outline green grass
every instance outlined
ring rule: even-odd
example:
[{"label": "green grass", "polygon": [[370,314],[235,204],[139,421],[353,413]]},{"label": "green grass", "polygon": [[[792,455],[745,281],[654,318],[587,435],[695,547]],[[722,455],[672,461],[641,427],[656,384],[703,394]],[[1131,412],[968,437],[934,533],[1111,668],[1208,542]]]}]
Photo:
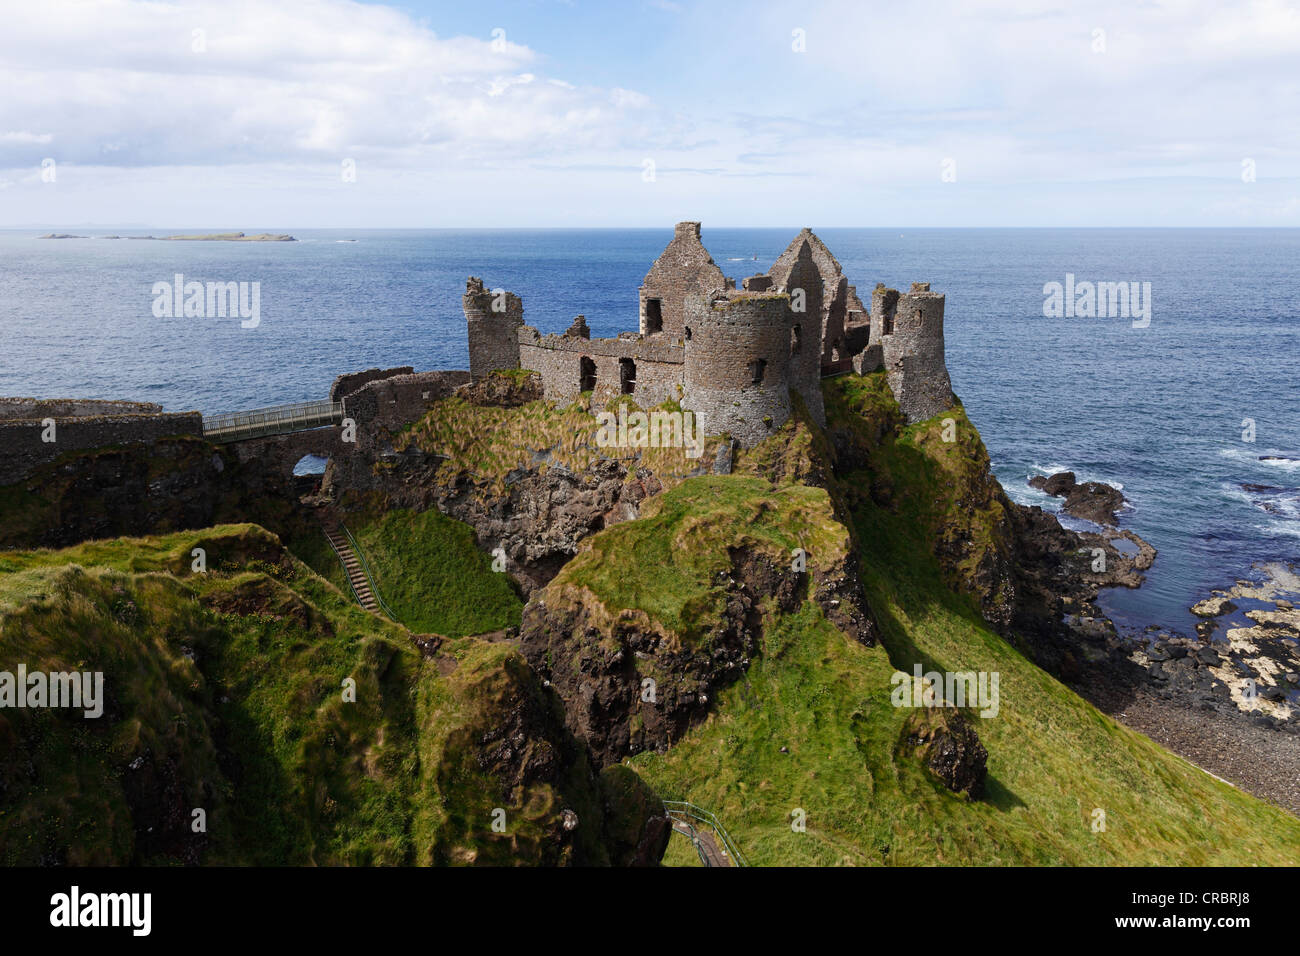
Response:
[{"label": "green grass", "polygon": [[433,510],[417,512],[399,508],[376,517],[349,518],[348,527],[361,548],[380,593],[402,623],[413,631],[458,636],[490,632],[519,624],[523,601],[506,572],[492,572],[492,558],[478,549],[472,527]]},{"label": "green grass", "polygon": [[[156,537],[92,542],[68,549],[0,553],[0,670],[102,670],[109,706],[97,721],[63,710],[5,710],[0,716],[0,864],[98,864],[378,864],[452,862],[545,863],[601,859],[602,808],[586,764],[532,673],[512,647],[463,637],[437,661],[420,654],[406,629],[364,611],[283,549],[274,534],[245,524]],[[491,745],[505,726],[528,754],[552,753],[554,777],[520,776]],[[562,807],[578,807],[584,823],[568,848],[555,839]],[[208,832],[198,836],[188,829],[194,807],[206,811]],[[491,832],[491,810],[507,810],[507,832]],[[207,551],[207,573],[191,572],[195,547]],[[343,701],[343,681],[356,681],[356,702]]]},{"label": "green grass", "polygon": [[834,520],[829,497],[823,489],[791,484],[776,489],[760,478],[707,476],[690,480],[644,503],[640,520],[620,523],[591,538],[555,579],[558,585],[572,585],[588,589],[610,610],[640,609],[683,638],[694,642],[709,630],[723,609],[724,595],[714,585],[717,574],[731,569],[730,548],[744,548],[768,554],[779,567],[791,564],[793,549],[802,548],[808,553],[810,566],[840,558],[849,546],[848,531]]},{"label": "green grass", "polygon": [[[955,445],[938,441],[942,418],[905,429],[891,424],[889,440],[876,444],[870,468],[849,476],[838,492],[851,500],[868,600],[882,629],[882,645],[867,648],[847,639],[809,602],[793,615],[770,614],[761,647],[745,678],[720,693],[714,713],[665,754],[639,754],[630,764],[666,798],[688,800],[716,813],[752,864],[852,864],[1293,865],[1300,860],[1300,819],[1226,785],[1102,714],[1027,660],[983,623],[970,596],[953,592],[934,554],[934,528],[973,501],[962,520],[971,555],[997,527],[979,492],[966,480],[982,470],[963,459],[984,454],[973,429]],[[996,718],[970,717],[989,752],[987,789],[979,801],[950,793],[901,746],[908,709],[892,707],[890,678],[896,669],[910,673],[916,661],[927,670],[996,671],[1000,676],[1000,712]],[[734,515],[744,496],[775,497],[742,476],[714,479],[708,494],[694,495],[681,524],[711,523],[717,514]],[[602,547],[592,543],[610,561],[591,582],[599,597],[620,593],[614,583],[633,575],[635,551],[617,565],[618,549]],[[864,397],[834,391],[872,389],[873,383],[846,377],[827,384],[828,406],[842,408]],[[892,481],[888,507],[876,506],[859,484],[873,477]],[[671,608],[672,598],[663,592],[637,594],[638,607]],[[1106,832],[1092,832],[1093,809],[1106,811]],[[806,833],[791,829],[795,809],[806,811]],[[704,554],[676,567],[710,568]],[[662,580],[658,574],[642,576],[642,592]],[[667,578],[662,591],[678,591],[683,584]],[[682,503],[698,479],[677,489]]]}]

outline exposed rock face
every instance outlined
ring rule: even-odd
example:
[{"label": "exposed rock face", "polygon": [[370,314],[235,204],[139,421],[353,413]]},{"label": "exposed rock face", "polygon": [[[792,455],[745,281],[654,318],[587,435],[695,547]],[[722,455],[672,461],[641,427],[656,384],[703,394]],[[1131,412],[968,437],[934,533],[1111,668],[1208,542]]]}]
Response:
[{"label": "exposed rock face", "polygon": [[1034,476],[1029,480],[1029,484],[1055,497],[1066,498],[1062,508],[1065,514],[1104,526],[1114,526],[1116,522],[1116,513],[1124,506],[1124,497],[1118,489],[1102,482],[1093,482],[1076,483],[1074,472],[1061,472],[1048,477]]},{"label": "exposed rock face", "polygon": [[666,813],[662,799],[631,769],[620,764],[606,767],[599,777],[604,798],[606,841],[611,864],[615,866],[656,866],[662,858],[672,833],[671,822]]},{"label": "exposed rock face", "polygon": [[1039,488],[1049,495],[1056,497],[1065,497],[1076,484],[1075,472],[1070,471],[1056,473],[1050,476],[1033,476],[1028,480],[1031,487]]},{"label": "exposed rock face", "polygon": [[507,568],[527,594],[546,584],[577,551],[580,543],[587,536],[617,522],[636,518],[641,501],[659,490],[658,480],[647,469],[639,469],[633,481],[628,481],[625,468],[616,461],[603,461],[581,474],[559,468],[521,473],[500,496],[485,495],[462,474],[453,486],[445,487],[413,481],[391,495],[395,507],[437,508],[448,515],[474,527],[480,545],[489,550],[503,548],[507,559]]},{"label": "exposed rock face", "polygon": [[[521,441],[510,453],[522,452],[520,466],[510,470],[501,483],[492,482],[461,463],[443,469],[446,459],[421,448],[419,441],[408,441],[399,453],[389,444],[359,448],[354,471],[365,472],[360,487],[389,507],[423,510],[434,508],[473,527],[480,547],[487,551],[503,548],[508,570],[527,594],[545,585],[576,552],[582,539],[616,523],[637,518],[643,501],[663,490],[658,472],[641,464],[642,449],[606,457],[604,451],[579,467],[566,457],[560,445],[574,442],[573,432],[560,436],[552,434],[532,446]],[[495,372],[458,389],[455,397],[481,407],[520,408],[543,397],[537,374]],[[706,474],[715,465],[715,456],[709,452],[696,459],[685,459],[684,474]],[[359,500],[372,507],[376,500],[359,495],[343,500],[345,510]],[[595,433],[594,419],[583,419]]]},{"label": "exposed rock face", "polygon": [[1203,600],[1190,607],[1193,613],[1201,617],[1212,618],[1235,611],[1238,607],[1225,595],[1214,595],[1209,598]]},{"label": "exposed rock face", "polygon": [[[790,611],[800,601],[794,576],[781,577],[761,560],[738,554],[739,561],[728,578],[718,583],[726,590],[726,610],[721,624],[705,641],[694,647],[640,611],[608,609],[589,591],[571,586],[545,592],[542,599],[526,605],[520,636],[522,652],[542,676],[553,683],[565,704],[568,725],[588,746],[600,766],[616,763],[626,756],[653,749],[661,752],[707,715],[715,691],[739,679],[758,650],[762,624],[761,597],[774,597],[779,607]],[[644,683],[646,678],[653,681],[652,694]]]},{"label": "exposed rock face", "polygon": [[[445,862],[548,865],[604,863],[602,819],[598,784],[577,741],[565,729],[557,699],[538,684],[534,675],[519,657],[511,657],[472,688],[491,705],[481,708],[477,718],[448,737],[447,751],[473,760],[479,770],[500,788],[493,796],[502,806],[521,807],[541,829],[540,835],[523,846],[513,836],[484,841],[471,830],[461,840],[453,830],[435,851]],[[458,760],[445,760],[438,770],[438,788],[441,793],[457,793],[464,769]],[[550,789],[559,802],[539,817],[528,811],[528,796],[543,787]],[[578,826],[566,825],[573,816]]]},{"label": "exposed rock face", "polygon": [[980,795],[986,775],[987,751],[980,741],[971,721],[958,711],[941,707],[917,709],[904,726],[901,751],[912,754],[933,772],[949,790],[976,798]]},{"label": "exposed rock face", "polygon": [[[926,456],[893,453],[904,419],[876,375],[855,386],[850,407],[828,398],[828,407],[841,405],[829,428],[835,470],[852,502],[865,497],[860,506],[896,510],[927,470],[943,469],[932,478],[943,487],[943,498],[957,504],[940,512],[928,511],[934,496],[927,490],[922,503],[926,536],[950,586],[975,598],[984,619],[1047,670],[1067,680],[1076,678],[1086,665],[1087,652],[1070,629],[1069,620],[1104,618],[1094,604],[1100,588],[1114,586],[1137,587],[1156,556],[1155,549],[1129,531],[1107,530],[1104,534],[1078,533],[1063,528],[1055,516],[1036,507],[1023,507],[1011,501],[992,473],[987,453],[977,433],[954,407],[955,441],[944,440],[939,421],[910,439]],[[1058,491],[1082,489],[1068,472],[1040,481]],[[1125,539],[1123,551],[1112,542]]]}]

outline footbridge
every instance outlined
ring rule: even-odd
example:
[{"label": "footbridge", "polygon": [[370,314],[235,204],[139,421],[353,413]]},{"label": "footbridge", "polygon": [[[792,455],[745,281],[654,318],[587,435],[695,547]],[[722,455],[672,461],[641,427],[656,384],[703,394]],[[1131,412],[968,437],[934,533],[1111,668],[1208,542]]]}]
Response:
[{"label": "footbridge", "polygon": [[284,434],[342,424],[344,414],[342,402],[323,400],[273,406],[246,411],[233,412],[203,417],[203,436],[212,442],[225,443]]}]

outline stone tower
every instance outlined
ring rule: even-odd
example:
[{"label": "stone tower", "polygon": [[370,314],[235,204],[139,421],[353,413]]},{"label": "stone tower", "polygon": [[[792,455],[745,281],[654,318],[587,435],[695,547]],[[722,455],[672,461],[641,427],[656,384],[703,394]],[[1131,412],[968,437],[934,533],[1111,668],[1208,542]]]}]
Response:
[{"label": "stone tower", "polygon": [[[880,341],[883,363],[891,389],[909,423],[927,419],[952,406],[953,398],[949,374],[946,368],[943,326],[944,321],[945,295],[930,291],[930,283],[912,283],[910,292],[897,295],[893,310],[889,308],[891,290],[876,289],[881,296],[882,317]],[[873,321],[875,317],[877,295],[873,294]],[[876,321],[872,322],[872,337],[876,336]]]},{"label": "stone tower", "polygon": [[792,326],[788,294],[769,292],[760,293],[716,291],[708,296],[690,297],[686,302],[683,408],[695,411],[697,428],[705,434],[729,433],[744,447],[754,446],[790,418],[790,357]]},{"label": "stone tower", "polygon": [[687,297],[708,295],[711,291],[726,288],[726,277],[700,241],[700,222],[680,222],[675,226],[674,237],[649,270],[640,289],[640,332],[644,335],[664,334],[678,340],[684,335],[686,303]]},{"label": "stone tower", "polygon": [[468,329],[468,339],[471,377],[477,381],[496,369],[516,369],[520,366],[519,329],[524,325],[522,301],[517,295],[500,290],[494,292],[486,290],[481,279],[470,276],[462,302]]},{"label": "stone tower", "polygon": [[784,284],[777,287],[777,291],[784,291],[791,297],[790,370],[790,387],[801,395],[814,421],[820,426],[825,426],[825,414],[820,382],[823,356],[822,344],[824,315],[824,284],[808,243],[799,246],[796,256],[784,276]]}]

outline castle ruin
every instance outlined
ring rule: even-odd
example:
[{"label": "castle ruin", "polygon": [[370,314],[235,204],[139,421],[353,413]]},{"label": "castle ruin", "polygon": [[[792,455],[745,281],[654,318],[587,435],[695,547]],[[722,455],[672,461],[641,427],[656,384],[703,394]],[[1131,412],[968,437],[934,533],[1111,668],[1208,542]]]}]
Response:
[{"label": "castle ruin", "polygon": [[846,372],[886,371],[889,385],[909,423],[928,418],[953,405],[943,341],[944,296],[917,282],[905,294],[878,284],[868,312],[827,246],[807,227],[801,231],[767,272],[744,279],[740,288],[724,275],[700,240],[700,222],[677,223],[673,238],[645,276],[639,294],[639,330],[593,340],[582,315],[563,334],[544,334],[524,323],[522,299],[511,292],[487,289],[480,278],[470,276],[462,302],[468,331],[471,378],[477,380],[495,370],[522,368],[539,373],[546,399],[564,403],[590,392],[592,408],[603,407],[628,394],[645,410],[673,399],[696,414],[697,426],[705,434],[729,434],[746,448],[760,442],[790,418],[792,392],[801,398],[815,422],[825,424],[820,378]]}]

